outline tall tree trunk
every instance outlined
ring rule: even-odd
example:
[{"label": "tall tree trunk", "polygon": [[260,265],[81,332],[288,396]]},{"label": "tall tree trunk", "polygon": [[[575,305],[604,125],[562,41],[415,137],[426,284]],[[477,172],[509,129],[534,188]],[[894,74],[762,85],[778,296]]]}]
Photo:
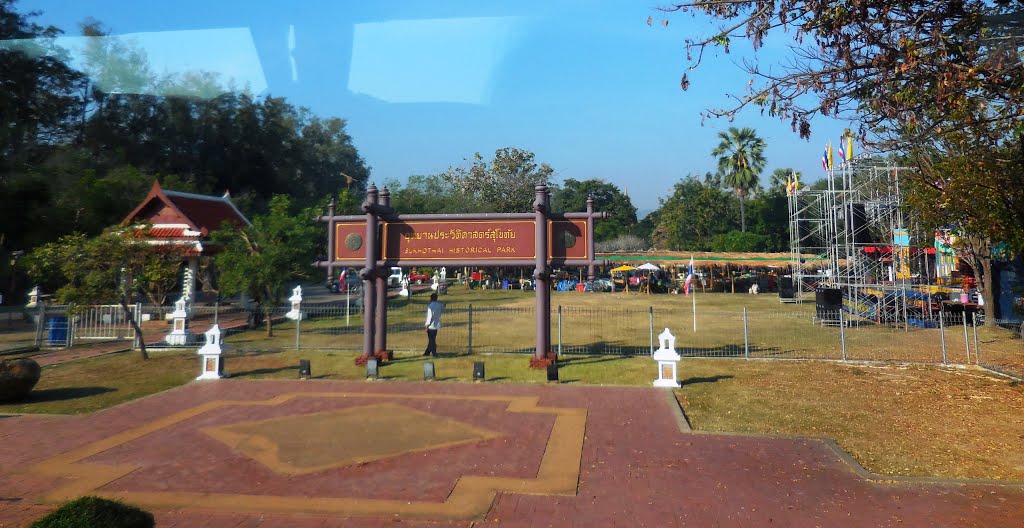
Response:
[{"label": "tall tree trunk", "polygon": [[272,315],[272,311],[265,311],[264,313],[266,333],[266,337],[273,337]]},{"label": "tall tree trunk", "polygon": [[149,358],[146,348],[143,332],[139,323],[134,316],[134,312],[133,307],[130,308],[126,299],[122,298],[120,303],[131,325],[136,333],[136,339],[138,340],[141,359],[148,360]]},{"label": "tall tree trunk", "polygon": [[994,292],[993,261],[992,244],[990,239],[978,237],[966,237],[966,244],[967,253],[976,279],[980,294],[984,300],[985,324],[993,324],[997,317]]},{"label": "tall tree trunk", "polygon": [[994,324],[998,316],[996,303],[994,295],[993,258],[989,255],[979,257],[982,269],[981,294],[984,300],[985,324],[989,325]]},{"label": "tall tree trunk", "polygon": [[738,195],[740,201],[741,223],[741,231],[744,232],[746,231],[745,214],[745,193],[741,191]]}]

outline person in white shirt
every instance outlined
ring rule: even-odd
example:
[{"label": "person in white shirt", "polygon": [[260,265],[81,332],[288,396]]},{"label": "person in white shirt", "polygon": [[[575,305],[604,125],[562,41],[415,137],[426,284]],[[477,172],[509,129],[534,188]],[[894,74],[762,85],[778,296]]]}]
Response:
[{"label": "person in white shirt", "polygon": [[426,320],[425,324],[428,340],[428,344],[423,356],[430,356],[437,357],[436,344],[436,335],[441,326],[441,319],[445,308],[443,304],[438,301],[438,294],[434,291],[430,296],[430,302],[427,308]]}]

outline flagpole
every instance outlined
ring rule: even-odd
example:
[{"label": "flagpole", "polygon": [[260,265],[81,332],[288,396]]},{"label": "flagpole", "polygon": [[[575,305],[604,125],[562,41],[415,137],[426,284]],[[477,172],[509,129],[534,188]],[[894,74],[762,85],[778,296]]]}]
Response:
[{"label": "flagpole", "polygon": [[691,254],[690,269],[690,273],[692,277],[690,289],[691,289],[692,311],[693,328],[693,332],[696,333],[697,328],[696,319],[696,291],[694,282],[695,282],[697,278],[693,264],[693,257]]},{"label": "flagpole", "polygon": [[696,291],[692,284],[691,285],[692,293],[691,297],[692,301],[693,327],[693,332],[695,333],[697,329],[696,318],[696,300],[695,302],[696,295]]}]

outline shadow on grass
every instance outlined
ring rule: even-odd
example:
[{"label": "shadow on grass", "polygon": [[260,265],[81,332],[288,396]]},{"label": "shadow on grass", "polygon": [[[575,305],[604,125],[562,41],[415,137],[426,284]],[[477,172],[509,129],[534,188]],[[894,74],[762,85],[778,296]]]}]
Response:
[{"label": "shadow on grass", "polygon": [[66,388],[61,388],[34,390],[29,394],[27,398],[11,403],[39,403],[69,400],[83,398],[116,391],[116,389],[107,387],[70,387]]},{"label": "shadow on grass", "polygon": [[684,386],[697,384],[702,383],[714,383],[720,380],[727,379],[731,379],[735,377],[731,375],[714,375],[716,376],[704,377],[692,377],[681,381],[679,386]]},{"label": "shadow on grass", "polygon": [[558,363],[560,367],[574,365],[586,365],[614,361],[618,361],[629,358],[631,356],[619,355],[599,356],[571,357],[563,355],[559,358]]},{"label": "shadow on grass", "polygon": [[260,375],[273,374],[291,370],[298,371],[298,365],[290,365],[290,366],[275,368],[263,368],[239,372],[231,372],[232,377],[239,377],[251,375]]}]

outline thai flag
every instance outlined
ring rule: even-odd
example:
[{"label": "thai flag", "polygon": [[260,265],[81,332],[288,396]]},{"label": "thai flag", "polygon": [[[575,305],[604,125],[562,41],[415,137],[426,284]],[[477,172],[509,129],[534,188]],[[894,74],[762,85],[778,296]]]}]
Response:
[{"label": "thai flag", "polygon": [[695,277],[693,256],[691,256],[688,273],[684,283],[684,294],[688,295],[692,292],[693,282]]},{"label": "thai flag", "polygon": [[845,143],[841,137],[839,144],[838,153],[840,160],[841,166],[846,160],[846,152]]},{"label": "thai flag", "polygon": [[826,172],[829,170],[829,163],[828,148],[826,145],[826,148],[824,152],[821,160],[823,168]]}]

